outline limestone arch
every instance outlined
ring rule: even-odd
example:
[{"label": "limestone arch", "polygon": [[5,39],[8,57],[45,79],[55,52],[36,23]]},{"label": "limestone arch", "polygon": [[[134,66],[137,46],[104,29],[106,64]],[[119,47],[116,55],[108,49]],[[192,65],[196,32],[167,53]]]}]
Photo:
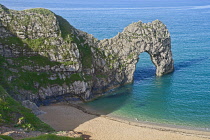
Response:
[{"label": "limestone arch", "polygon": [[[134,23],[131,24],[125,28],[123,32],[118,37],[125,40],[127,37],[128,41],[122,41],[122,45],[124,43],[126,47],[130,45],[133,47],[130,47],[130,52],[136,52],[137,57],[139,57],[141,53],[145,52],[149,54],[150,57],[153,64],[155,65],[156,69],[156,75],[159,76],[172,72],[174,69],[174,64],[172,56],[171,47],[171,41],[170,34],[168,30],[164,24],[160,21],[156,20],[151,23],[142,23],[141,21]],[[132,64],[136,65],[138,61]],[[135,57],[132,59],[136,59]]]},{"label": "limestone arch", "polygon": [[95,68],[98,69],[107,75],[107,78],[100,79],[93,84],[97,86],[96,87],[97,91],[105,87],[108,89],[112,89],[119,86],[127,84],[132,83],[134,79],[134,73],[136,69],[136,65],[138,61],[140,54],[144,52],[148,53],[150,57],[152,62],[155,66],[156,70],[156,75],[159,76],[172,72],[174,68],[171,49],[171,41],[169,32],[165,25],[161,21],[157,20],[150,23],[142,23],[141,21],[133,23],[128,26],[124,28],[123,32],[119,33],[114,37],[110,39],[99,40],[96,45],[99,50],[102,50],[104,55],[101,59],[97,59],[96,63]]}]

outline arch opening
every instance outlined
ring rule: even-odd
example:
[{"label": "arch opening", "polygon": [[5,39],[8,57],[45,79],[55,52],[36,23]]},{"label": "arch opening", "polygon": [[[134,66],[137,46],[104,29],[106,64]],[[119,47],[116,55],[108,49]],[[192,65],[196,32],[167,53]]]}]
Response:
[{"label": "arch opening", "polygon": [[146,52],[142,52],[144,53],[140,53],[138,62],[136,64],[136,68],[134,74],[134,82],[136,81],[140,81],[146,79],[156,76],[156,66],[153,64],[150,54]]}]

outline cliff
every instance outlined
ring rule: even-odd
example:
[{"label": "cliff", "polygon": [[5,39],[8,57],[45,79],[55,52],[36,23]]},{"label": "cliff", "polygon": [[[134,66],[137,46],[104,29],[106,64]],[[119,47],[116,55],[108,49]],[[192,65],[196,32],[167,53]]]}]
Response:
[{"label": "cliff", "polygon": [[138,61],[140,53],[147,52],[150,56],[152,61],[156,67],[156,75],[161,76],[173,71],[173,64],[170,35],[165,25],[161,21],[156,20],[151,23],[142,23],[141,21],[131,24],[125,28],[123,32],[110,39],[98,40],[91,35],[75,28],[68,23],[65,19],[46,9],[39,8],[17,11],[8,9],[0,4],[0,83],[7,91],[12,96],[16,99],[22,101],[27,100],[44,103],[45,99],[52,99],[51,101],[64,99],[68,100],[69,97],[78,97],[82,100],[88,100],[95,97],[108,90],[125,84],[132,83],[135,66]]}]

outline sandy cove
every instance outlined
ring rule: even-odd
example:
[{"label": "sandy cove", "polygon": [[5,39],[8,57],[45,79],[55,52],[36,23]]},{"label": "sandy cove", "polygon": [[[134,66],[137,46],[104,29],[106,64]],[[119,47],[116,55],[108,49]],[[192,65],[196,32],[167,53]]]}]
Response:
[{"label": "sandy cove", "polygon": [[105,116],[100,116],[87,113],[75,107],[69,105],[63,104],[55,104],[53,105],[40,107],[40,109],[47,113],[38,116],[41,120],[52,126],[56,131],[64,131],[73,130],[77,132],[80,132],[86,135],[85,139],[96,140],[205,140],[210,139],[210,132],[183,129],[160,126],[147,124],[130,122]]}]

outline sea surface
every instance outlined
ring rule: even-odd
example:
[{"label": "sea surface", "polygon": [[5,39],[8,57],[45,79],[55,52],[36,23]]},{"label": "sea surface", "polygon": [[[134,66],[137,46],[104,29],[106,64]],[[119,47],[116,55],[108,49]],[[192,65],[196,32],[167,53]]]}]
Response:
[{"label": "sea surface", "polygon": [[48,1],[32,0],[0,0],[0,3],[11,9],[21,10],[30,8],[41,7],[47,8],[67,19],[74,27],[94,35],[97,39],[111,38],[123,30],[123,28],[132,23],[140,20],[147,23],[157,19],[161,20],[167,27],[171,35],[173,57],[176,70],[172,73],[161,77],[155,77],[155,67],[152,63],[148,54],[144,53],[140,54],[140,59],[136,67],[133,84],[128,85],[109,91],[109,95],[86,104],[84,106],[95,110],[104,114],[108,114],[116,117],[127,118],[134,121],[142,121],[163,124],[177,125],[196,128],[201,128],[206,130],[210,129],[210,0],[204,0],[129,0],[79,0],[52,0]]}]

